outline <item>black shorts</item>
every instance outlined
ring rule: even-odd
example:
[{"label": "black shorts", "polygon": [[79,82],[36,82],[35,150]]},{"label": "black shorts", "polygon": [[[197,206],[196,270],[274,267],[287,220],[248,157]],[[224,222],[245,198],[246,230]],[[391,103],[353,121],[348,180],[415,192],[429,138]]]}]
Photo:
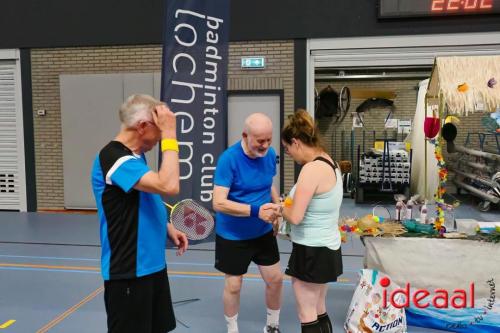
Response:
[{"label": "black shorts", "polygon": [[272,231],[264,235],[254,239],[244,240],[228,240],[217,235],[216,238],[215,265],[216,269],[226,274],[233,275],[242,275],[246,273],[251,262],[261,266],[270,266],[279,262],[280,258],[276,239]]},{"label": "black shorts", "polygon": [[113,280],[105,281],[104,285],[105,289],[104,296],[107,318],[108,332],[111,333],[151,333],[162,333],[172,331],[176,326],[176,322],[172,304],[168,278],[166,269],[143,277],[133,279]]},{"label": "black shorts", "polygon": [[343,273],[343,269],[341,249],[333,250],[327,247],[312,247],[299,244],[293,242],[293,248],[285,274],[296,278],[302,281],[313,283],[325,283],[337,281],[337,277]]}]

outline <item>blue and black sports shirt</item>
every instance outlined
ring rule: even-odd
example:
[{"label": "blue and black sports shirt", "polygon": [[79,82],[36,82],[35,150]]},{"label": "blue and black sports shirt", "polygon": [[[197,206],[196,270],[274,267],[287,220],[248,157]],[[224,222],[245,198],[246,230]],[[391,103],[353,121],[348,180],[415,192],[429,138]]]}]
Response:
[{"label": "blue and black sports shirt", "polygon": [[101,259],[101,269],[104,280],[127,279],[148,275],[160,271],[166,267],[165,255],[167,212],[160,195],[136,190],[132,188],[149,169],[144,155],[140,156],[135,154],[123,144],[117,141],[112,141],[99,152],[94,162],[91,179],[100,221],[100,234],[102,250]]}]

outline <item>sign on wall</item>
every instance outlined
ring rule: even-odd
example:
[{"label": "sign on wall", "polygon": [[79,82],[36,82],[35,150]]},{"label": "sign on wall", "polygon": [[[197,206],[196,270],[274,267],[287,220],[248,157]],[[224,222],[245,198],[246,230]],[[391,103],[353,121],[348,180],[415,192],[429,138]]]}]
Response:
[{"label": "sign on wall", "polygon": [[167,6],[163,55],[162,78],[162,98],[177,115],[177,139],[179,143],[179,152],[181,185],[180,194],[175,198],[165,198],[170,204],[182,199],[191,198],[200,202],[206,207],[211,207],[214,173],[218,157],[226,147],[227,99],[226,95],[227,77],[229,25],[229,0],[167,0]]},{"label": "sign on wall", "polygon": [[265,68],[265,58],[263,57],[242,57],[241,60],[241,68],[246,69],[261,69]]}]

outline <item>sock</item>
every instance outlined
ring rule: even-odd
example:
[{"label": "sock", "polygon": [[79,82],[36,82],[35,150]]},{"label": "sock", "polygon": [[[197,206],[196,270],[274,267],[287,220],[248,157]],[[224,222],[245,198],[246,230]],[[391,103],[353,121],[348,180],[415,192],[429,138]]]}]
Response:
[{"label": "sock", "polygon": [[266,326],[268,326],[277,327],[279,324],[279,319],[280,309],[276,310],[274,310],[267,308],[267,315]]},{"label": "sock", "polygon": [[323,333],[320,324],[318,320],[315,321],[307,323],[301,323],[301,333]]},{"label": "sock", "polygon": [[331,321],[326,311],[324,314],[318,315],[318,317],[317,317],[321,327],[323,333],[332,333],[333,331]]},{"label": "sock", "polygon": [[237,314],[232,317],[224,316],[227,324],[227,332],[230,333],[238,333],[238,326],[237,322],[238,314]]}]

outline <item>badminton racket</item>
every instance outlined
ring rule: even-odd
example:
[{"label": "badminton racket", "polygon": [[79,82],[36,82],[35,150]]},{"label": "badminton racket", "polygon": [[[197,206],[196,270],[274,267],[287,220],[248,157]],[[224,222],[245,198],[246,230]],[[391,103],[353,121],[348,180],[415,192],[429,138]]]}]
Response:
[{"label": "badminton racket", "polygon": [[215,224],[212,214],[204,207],[192,199],[184,199],[172,206],[164,202],[164,203],[170,210],[170,221],[176,229],[186,234],[186,237],[190,240],[202,240],[208,237],[213,231]]}]

